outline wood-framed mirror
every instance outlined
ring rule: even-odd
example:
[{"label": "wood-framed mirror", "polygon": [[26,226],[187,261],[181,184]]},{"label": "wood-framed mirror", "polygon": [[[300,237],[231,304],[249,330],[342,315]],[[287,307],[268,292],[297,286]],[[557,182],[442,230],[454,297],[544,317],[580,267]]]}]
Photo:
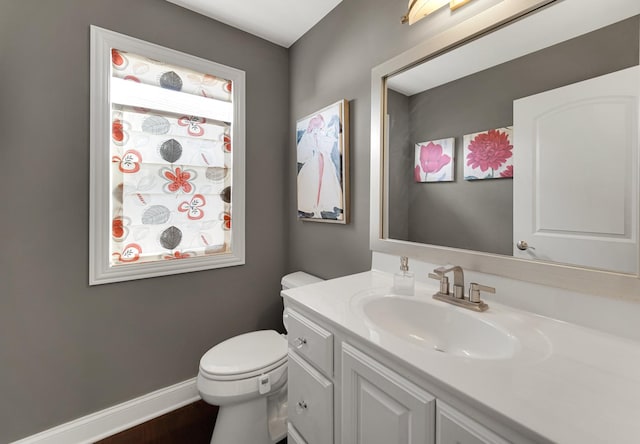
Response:
[{"label": "wood-framed mirror", "polygon": [[571,0],[542,1],[521,0],[499,3],[372,70],[371,247],[374,251],[410,256],[433,263],[452,263],[477,271],[578,291],[640,300],[639,196],[638,99],[640,88],[640,4],[632,0],[597,1]]}]

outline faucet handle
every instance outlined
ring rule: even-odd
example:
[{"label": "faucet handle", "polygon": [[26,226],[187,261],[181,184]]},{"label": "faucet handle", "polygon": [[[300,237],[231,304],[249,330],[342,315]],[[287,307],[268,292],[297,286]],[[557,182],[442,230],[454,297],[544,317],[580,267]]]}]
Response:
[{"label": "faucet handle", "polygon": [[474,282],[470,284],[469,291],[469,301],[475,303],[482,303],[480,296],[481,291],[495,294],[496,292],[495,288],[493,287],[482,285]]},{"label": "faucet handle", "polygon": [[440,282],[440,288],[439,293],[443,295],[449,295],[449,280],[447,276],[439,269],[435,269],[433,274],[429,272],[428,277],[432,279],[439,280]]}]

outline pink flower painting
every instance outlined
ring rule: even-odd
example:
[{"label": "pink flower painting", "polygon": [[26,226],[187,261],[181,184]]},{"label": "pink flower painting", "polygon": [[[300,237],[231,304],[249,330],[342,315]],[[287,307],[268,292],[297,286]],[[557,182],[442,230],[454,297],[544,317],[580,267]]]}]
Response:
[{"label": "pink flower painting", "polygon": [[434,182],[453,181],[455,142],[454,138],[444,139],[424,142],[415,144],[414,180],[417,182]]},{"label": "pink flower painting", "polygon": [[505,128],[495,129],[482,132],[465,135],[463,139],[464,147],[464,172],[465,180],[513,178],[513,157],[512,130],[509,126]]}]

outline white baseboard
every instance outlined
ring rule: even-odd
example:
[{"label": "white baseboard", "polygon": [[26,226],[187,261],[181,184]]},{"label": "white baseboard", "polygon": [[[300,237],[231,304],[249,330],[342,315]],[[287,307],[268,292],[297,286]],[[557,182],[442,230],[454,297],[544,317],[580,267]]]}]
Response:
[{"label": "white baseboard", "polygon": [[102,439],[194,402],[200,399],[196,385],[196,377],[189,380],[164,388],[140,397],[72,421],[15,442],[12,444],[78,444],[93,443],[98,440]]}]

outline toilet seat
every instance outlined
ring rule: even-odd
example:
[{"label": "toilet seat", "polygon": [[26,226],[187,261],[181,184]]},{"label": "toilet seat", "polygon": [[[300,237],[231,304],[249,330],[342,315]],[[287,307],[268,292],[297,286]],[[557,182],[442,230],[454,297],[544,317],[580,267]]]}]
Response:
[{"label": "toilet seat", "polygon": [[287,378],[287,364],[286,362],[268,372],[263,372],[258,375],[242,379],[228,380],[214,379],[200,372],[197,378],[197,386],[201,397],[210,404],[221,405],[240,402],[245,400],[259,397],[260,385],[260,380],[262,376],[268,376],[270,381],[271,388],[269,394],[279,390],[285,386]]},{"label": "toilet seat", "polygon": [[212,373],[200,368],[200,375],[206,379],[214,381],[229,381],[227,382],[240,381],[250,379],[272,372],[282,366],[286,366],[287,361],[287,357],[285,356],[277,362],[265,367],[257,369],[251,372],[243,374],[223,375]]},{"label": "toilet seat", "polygon": [[261,330],[243,334],[226,340],[207,351],[200,360],[200,375],[207,379],[215,381],[238,381],[248,379],[265,374],[274,370],[286,363],[287,359],[287,342],[285,338],[274,330]]}]

